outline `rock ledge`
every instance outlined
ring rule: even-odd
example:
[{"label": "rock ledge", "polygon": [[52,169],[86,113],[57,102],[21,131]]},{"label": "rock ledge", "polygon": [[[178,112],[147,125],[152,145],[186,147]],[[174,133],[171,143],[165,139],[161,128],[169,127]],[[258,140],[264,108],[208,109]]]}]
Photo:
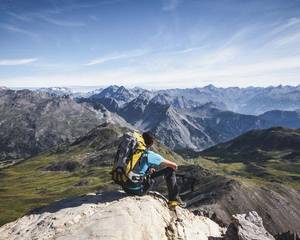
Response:
[{"label": "rock ledge", "polygon": [[6,240],[13,239],[17,240],[36,239],[69,239],[73,240],[80,239],[99,239],[103,240],[108,239],[147,239],[152,240],[187,239],[216,239],[221,237],[225,230],[208,218],[201,216],[196,216],[186,209],[176,208],[176,211],[169,210],[164,201],[150,196],[136,197],[128,196],[119,192],[109,193],[95,194],[91,194],[76,198],[63,200],[37,210],[13,222],[6,224],[0,228],[0,239]]}]

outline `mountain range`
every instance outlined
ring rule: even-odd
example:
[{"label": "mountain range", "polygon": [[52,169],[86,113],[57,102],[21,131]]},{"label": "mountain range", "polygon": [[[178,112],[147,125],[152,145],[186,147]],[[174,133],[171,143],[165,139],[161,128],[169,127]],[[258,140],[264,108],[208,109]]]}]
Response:
[{"label": "mountain range", "polygon": [[[220,103],[224,109],[243,114],[258,115],[271,110],[281,110],[292,111],[300,109],[299,97],[300,89],[300,85],[296,86],[281,86],[283,85],[266,87],[249,87],[245,88],[233,87],[223,88],[210,85],[204,87],[180,89],[148,90],[136,87],[134,88],[126,88],[113,85],[106,88],[100,87],[79,87],[81,86],[66,88],[68,87],[37,88],[29,90],[37,91],[50,92],[61,95],[69,94],[75,97],[89,97],[93,95],[97,98],[101,97],[111,97],[115,99],[119,98],[122,103],[130,101],[135,96],[146,91],[152,93],[152,95],[163,94],[167,94],[172,99],[184,97],[189,105],[197,104],[202,105],[208,102]],[[119,93],[119,97],[115,96]]]},{"label": "mountain range", "polygon": [[229,110],[240,113],[246,114],[257,115],[272,110],[294,110],[299,109],[300,90],[300,86],[284,86],[280,85],[276,87],[271,86],[266,88],[254,87],[241,88],[235,87],[223,88],[219,88],[212,85],[201,88],[185,89],[170,89],[159,91],[160,92],[166,93],[172,96],[183,96],[190,100],[195,101],[202,104],[210,101],[215,102],[220,102],[225,104]]},{"label": "mountain range", "polygon": [[122,118],[115,114],[110,112],[101,105],[97,110],[84,103],[82,104],[77,103],[73,98],[68,95],[59,96],[55,94],[51,94],[46,92],[35,92],[27,90],[12,91],[14,90],[2,89],[0,93],[0,160],[21,159],[28,157],[50,148],[66,142],[71,142],[83,135],[96,126],[106,121],[115,122],[119,122],[126,126],[126,122]]},{"label": "mountain range", "polygon": [[[93,94],[87,94],[88,97],[81,97],[72,95],[72,90],[64,88],[48,88],[33,90],[11,90],[4,88],[0,90],[0,118],[1,138],[0,159],[4,160],[25,158],[62,143],[71,141],[83,135],[98,124],[109,121],[119,123],[130,128],[135,128],[141,131],[150,131],[164,144],[179,153],[191,156],[195,153],[219,143],[225,142],[253,129],[260,129],[278,126],[293,128],[300,128],[300,111],[274,110],[265,112],[259,115],[242,114],[229,110],[227,101],[225,96],[253,96],[256,91],[260,98],[272,95],[293,99],[293,105],[297,104],[297,97],[296,93],[299,87],[280,86],[263,89],[259,88],[229,88],[225,89],[217,88],[211,85],[200,89],[179,89],[155,91],[151,91],[140,88],[129,89],[113,85],[107,88],[94,90]],[[211,97],[215,94],[220,97]]]},{"label": "mountain range", "polygon": [[[282,87],[262,89],[260,88],[248,88],[244,89],[236,88],[221,89],[213,86],[209,86],[199,89],[182,89],[154,91],[150,91],[141,89],[133,91],[124,87],[110,86],[99,93],[95,94],[88,98],[81,98],[77,100],[80,102],[86,102],[92,105],[98,104],[102,104],[110,111],[116,113],[122,117],[128,122],[141,131],[152,131],[155,136],[163,143],[169,147],[179,152],[184,152],[187,148],[191,151],[199,151],[216,144],[233,138],[252,129],[267,128],[274,126],[281,126],[295,128],[300,127],[300,111],[275,110],[269,111],[259,115],[242,114],[228,110],[228,99],[239,96],[250,99],[250,96],[260,96],[259,101],[266,101],[260,99],[264,96],[267,98],[271,95],[290,98],[295,95],[289,96],[288,91],[295,93],[299,90],[298,87]],[[231,102],[239,102],[238,99],[231,99]],[[297,108],[297,102],[293,100],[293,105]],[[259,107],[253,112],[260,112]],[[293,108],[289,104],[288,109]],[[273,108],[277,108],[276,103]],[[257,91],[257,95],[253,94]],[[242,102],[239,106],[243,106]]]}]

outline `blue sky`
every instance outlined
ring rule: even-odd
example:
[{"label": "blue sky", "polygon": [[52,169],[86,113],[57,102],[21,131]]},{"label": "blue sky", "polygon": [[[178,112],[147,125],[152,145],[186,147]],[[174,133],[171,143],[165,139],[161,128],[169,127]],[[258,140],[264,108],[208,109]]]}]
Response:
[{"label": "blue sky", "polygon": [[211,84],[224,87],[231,86],[241,86],[300,85],[300,0],[156,0],[93,0],[89,1],[69,0],[0,0],[0,86],[19,87],[74,86],[104,86],[112,84],[153,88],[195,87]]}]

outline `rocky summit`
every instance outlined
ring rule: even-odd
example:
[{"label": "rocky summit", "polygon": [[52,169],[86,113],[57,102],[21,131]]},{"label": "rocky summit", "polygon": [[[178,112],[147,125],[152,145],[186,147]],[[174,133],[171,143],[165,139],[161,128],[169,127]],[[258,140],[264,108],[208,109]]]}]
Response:
[{"label": "rocky summit", "polygon": [[252,239],[269,240],[275,239],[264,229],[261,219],[256,212],[252,212],[246,215],[238,215],[234,216],[234,221],[227,231],[225,227],[220,227],[217,223],[206,217],[195,215],[188,210],[178,207],[171,211],[163,199],[150,195],[141,197],[135,196],[129,196],[121,192],[103,192],[105,193],[90,194],[75,198],[62,200],[45,207],[35,210],[16,221],[6,224],[0,228],[0,240],[19,239],[25,240],[34,239],[73,239],[100,239],[104,240],[117,239],[129,239],[140,240],[144,239],[155,240],[188,239],[192,240],[196,239],[200,240],[217,239],[239,239],[248,240]]},{"label": "rocky summit", "polygon": [[0,239],[29,239],[116,239],[162,239],[208,239],[208,237],[221,237],[223,229],[211,220],[205,217],[195,216],[187,210],[179,209],[175,212],[168,209],[164,201],[155,199],[151,196],[139,197],[124,197],[124,194],[116,192],[117,193],[89,195],[82,197],[61,201],[41,209],[14,222],[4,225],[0,230]]}]

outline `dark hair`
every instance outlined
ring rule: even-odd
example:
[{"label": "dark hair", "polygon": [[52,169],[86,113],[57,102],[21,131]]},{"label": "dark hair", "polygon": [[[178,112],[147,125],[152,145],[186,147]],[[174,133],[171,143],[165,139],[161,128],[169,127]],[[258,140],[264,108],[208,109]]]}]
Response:
[{"label": "dark hair", "polygon": [[144,139],[145,143],[147,147],[152,145],[154,141],[154,137],[152,133],[148,131],[146,133],[145,131],[142,135]]}]

